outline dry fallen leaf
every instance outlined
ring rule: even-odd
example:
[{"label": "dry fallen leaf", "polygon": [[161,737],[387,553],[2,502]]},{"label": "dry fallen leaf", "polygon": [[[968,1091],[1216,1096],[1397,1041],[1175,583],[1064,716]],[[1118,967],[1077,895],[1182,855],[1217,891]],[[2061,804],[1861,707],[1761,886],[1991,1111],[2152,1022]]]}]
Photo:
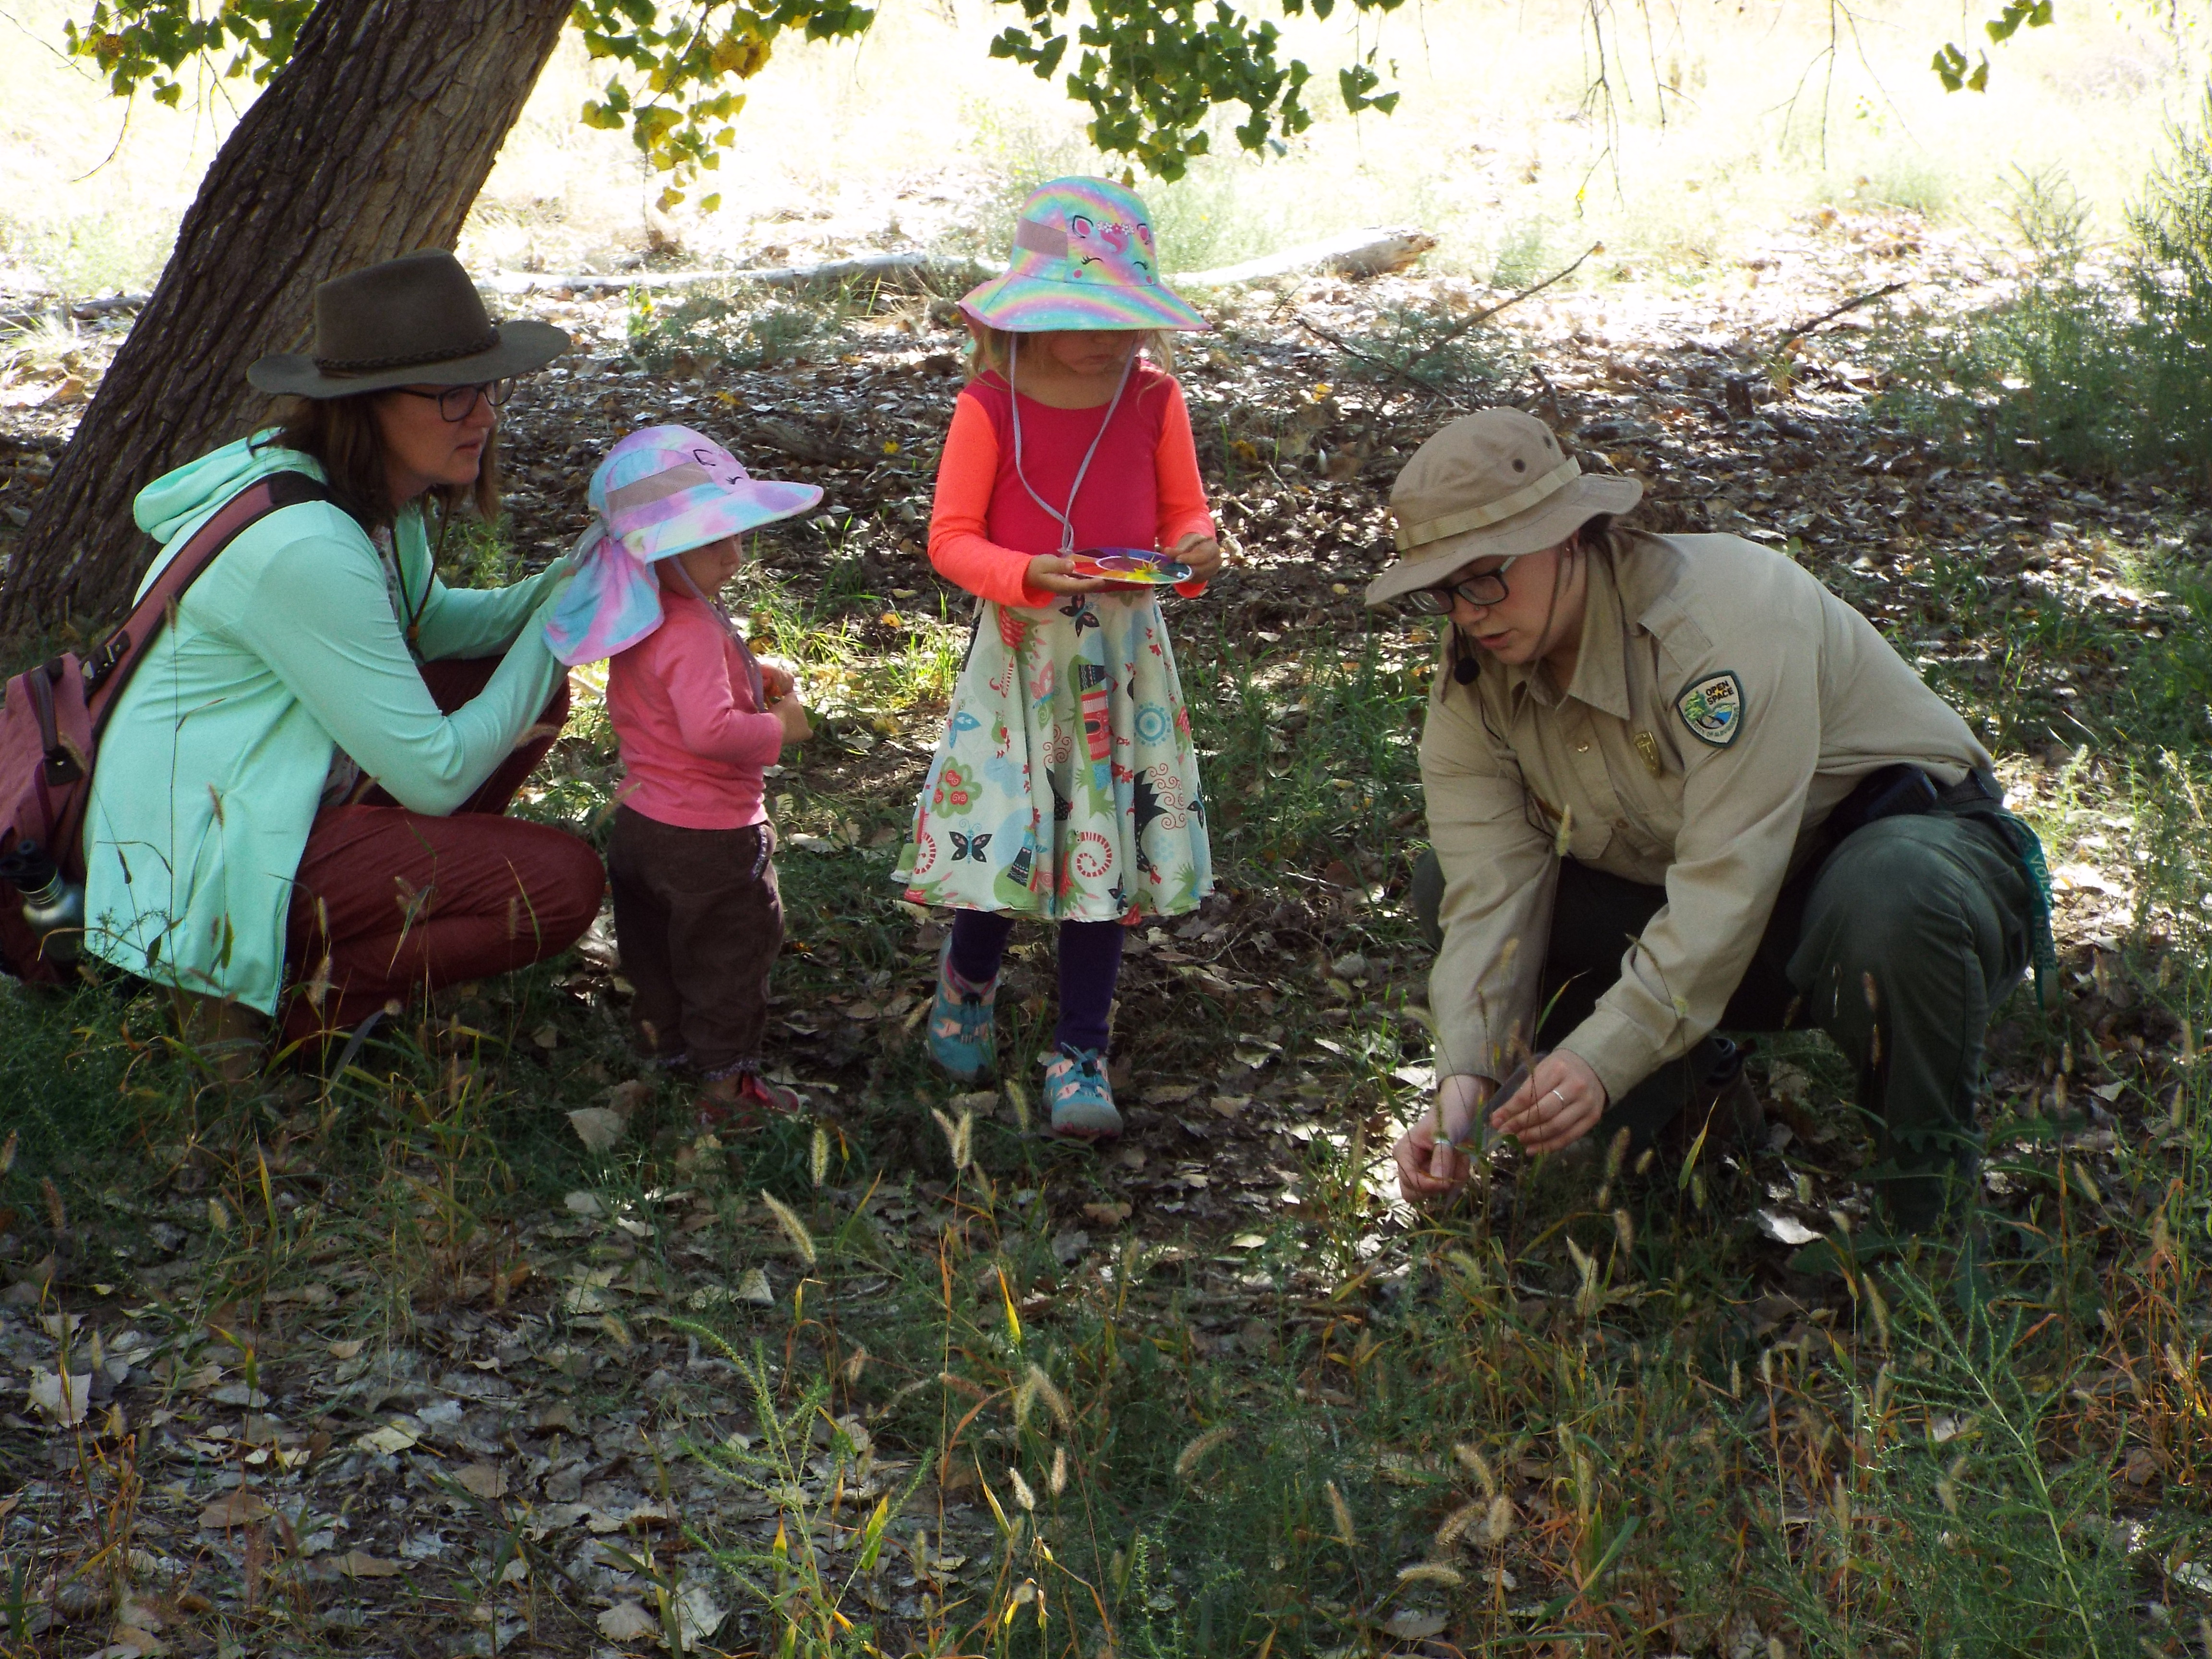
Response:
[{"label": "dry fallen leaf", "polygon": [[727,1613],[702,1584],[694,1582],[686,1583],[677,1595],[677,1610],[681,1638],[687,1651],[701,1645],[704,1638],[713,1635]]},{"label": "dry fallen leaf", "polygon": [[1382,1628],[1389,1634],[1401,1640],[1423,1640],[1439,1634],[1449,1622],[1443,1613],[1426,1610],[1406,1609],[1395,1613],[1384,1622]]},{"label": "dry fallen leaf", "polygon": [[627,1128],[627,1120],[620,1114],[609,1109],[594,1107],[574,1109],[568,1113],[568,1119],[578,1138],[589,1152],[606,1152],[621,1140]]},{"label": "dry fallen leaf", "polygon": [[361,1437],[354,1443],[359,1449],[384,1454],[395,1454],[416,1446],[420,1437],[413,1430],[395,1421]]},{"label": "dry fallen leaf", "polygon": [[348,1577],[360,1578],[398,1577],[401,1571],[400,1563],[379,1558],[358,1550],[354,1550],[333,1559],[332,1565],[337,1571]]},{"label": "dry fallen leaf", "polygon": [[775,1297],[764,1270],[757,1267],[744,1270],[740,1275],[735,1294],[738,1300],[763,1306],[774,1306]]},{"label": "dry fallen leaf", "polygon": [[80,1375],[51,1373],[34,1366],[31,1369],[27,1401],[30,1407],[58,1426],[76,1426],[84,1420],[89,1404],[92,1373]]},{"label": "dry fallen leaf", "polygon": [[478,1498],[489,1500],[506,1496],[508,1490],[507,1476],[504,1471],[492,1465],[476,1462],[455,1471],[454,1478],[462,1487]]},{"label": "dry fallen leaf", "polygon": [[1095,1224],[1108,1226],[1115,1225],[1129,1218],[1133,1206],[1128,1202],[1088,1202],[1081,1207],[1086,1219]]},{"label": "dry fallen leaf", "polygon": [[599,1613],[596,1622],[600,1634],[610,1642],[631,1642],[651,1638],[659,1632],[659,1623],[636,1601],[623,1601]]},{"label": "dry fallen leaf", "polygon": [[1218,1095],[1212,1097],[1210,1103],[1212,1110],[1226,1118],[1234,1118],[1242,1113],[1249,1103],[1251,1097],[1248,1095]]},{"label": "dry fallen leaf", "polygon": [[1152,1105],[1176,1104],[1188,1101],[1196,1093],[1198,1085],[1194,1084],[1171,1084],[1152,1086],[1143,1091],[1140,1097],[1144,1103]]},{"label": "dry fallen leaf", "polygon": [[605,1207],[595,1194],[587,1191],[577,1190],[568,1193],[564,1198],[564,1206],[569,1212],[586,1218],[594,1218],[605,1216]]},{"label": "dry fallen leaf", "polygon": [[331,1357],[341,1360],[349,1360],[357,1356],[365,1346],[365,1340],[356,1339],[330,1343],[326,1350]]},{"label": "dry fallen leaf", "polygon": [[200,1514],[198,1523],[201,1528],[212,1530],[225,1530],[256,1523],[271,1513],[270,1506],[257,1493],[240,1488],[209,1504]]}]

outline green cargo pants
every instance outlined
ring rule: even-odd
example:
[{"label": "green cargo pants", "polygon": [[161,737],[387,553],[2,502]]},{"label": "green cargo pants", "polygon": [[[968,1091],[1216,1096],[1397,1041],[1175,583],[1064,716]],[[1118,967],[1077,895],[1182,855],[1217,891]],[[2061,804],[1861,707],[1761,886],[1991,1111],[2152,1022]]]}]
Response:
[{"label": "green cargo pants", "polygon": [[[1719,1023],[1723,1031],[1764,1032],[1816,1026],[1828,1034],[1856,1069],[1858,1105],[1880,1128],[1880,1158],[1868,1175],[1896,1223],[1912,1231],[1929,1228],[1973,1190],[1981,1146],[1972,1122],[1986,1024],[2030,961],[2033,903],[2029,881],[2000,831],[1988,818],[1940,810],[1869,823],[1784,885],[1754,953]],[[1567,860],[1561,865],[1540,995],[1549,1012],[1536,1037],[1539,1049],[1554,1045],[1582,1022],[1618,977],[1623,952],[1665,901],[1664,888],[1635,884]],[[1710,1043],[1700,1043],[1612,1103],[1598,1133],[1608,1138],[1625,1124],[1640,1146],[1682,1110],[1692,1079],[1710,1066]],[[1434,949],[1444,884],[1433,854],[1425,854],[1414,870],[1412,898],[1418,924]]]}]

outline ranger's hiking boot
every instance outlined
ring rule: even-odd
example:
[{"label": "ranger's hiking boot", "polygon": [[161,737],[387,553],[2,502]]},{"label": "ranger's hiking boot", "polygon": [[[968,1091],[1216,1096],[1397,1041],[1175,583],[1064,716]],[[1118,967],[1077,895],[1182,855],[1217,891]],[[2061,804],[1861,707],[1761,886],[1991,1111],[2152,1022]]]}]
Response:
[{"label": "ranger's hiking boot", "polygon": [[1672,1128],[1675,1156],[1686,1158],[1702,1133],[1705,1143],[1698,1156],[1701,1165],[1731,1152],[1757,1151],[1765,1124],[1764,1109],[1750,1084],[1740,1047],[1728,1039],[1716,1036],[1707,1039],[1713,1051],[1712,1062],[1702,1082],[1691,1089],[1687,1101]]},{"label": "ranger's hiking boot", "polygon": [[974,1081],[995,1068],[994,1000],[999,981],[997,977],[980,988],[963,979],[951,966],[950,938],[941,950],[934,1000],[928,1020],[927,1045],[932,1058],[944,1071],[961,1081]]},{"label": "ranger's hiking boot", "polygon": [[1059,1138],[1092,1141],[1119,1137],[1122,1126],[1105,1071],[1103,1052],[1060,1044],[1057,1056],[1047,1064],[1045,1091],[1050,1114],[1052,1134]]}]

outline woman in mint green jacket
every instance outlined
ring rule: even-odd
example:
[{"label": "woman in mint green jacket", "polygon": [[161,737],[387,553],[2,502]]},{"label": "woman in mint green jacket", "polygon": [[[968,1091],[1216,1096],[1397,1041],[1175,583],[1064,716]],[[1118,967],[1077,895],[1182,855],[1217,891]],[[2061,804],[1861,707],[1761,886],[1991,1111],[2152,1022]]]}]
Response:
[{"label": "woman in mint green jacket", "polygon": [[495,514],[495,414],[512,375],[544,364],[568,345],[561,331],[528,321],[493,325],[467,276],[449,253],[424,252],[331,281],[317,289],[314,352],[262,358],[248,372],[257,387],[294,398],[282,427],[217,449],[143,490],[135,517],[163,547],[147,580],[216,512],[256,480],[281,471],[307,474],[331,495],[277,508],[238,536],[189,588],[127,687],[103,737],[87,821],[87,950],[119,967],[184,994],[192,1035],[228,1043],[233,1074],[265,1016],[280,1015],[289,1040],[354,1026],[410,994],[520,966],[567,948],[596,915],[604,877],[590,846],[559,830],[501,816],[524,778],[557,736],[568,707],[565,672],[544,646],[541,626],[568,577],[567,562],[499,591],[452,591],[437,578],[425,510],[434,503],[440,537],[459,510]]}]

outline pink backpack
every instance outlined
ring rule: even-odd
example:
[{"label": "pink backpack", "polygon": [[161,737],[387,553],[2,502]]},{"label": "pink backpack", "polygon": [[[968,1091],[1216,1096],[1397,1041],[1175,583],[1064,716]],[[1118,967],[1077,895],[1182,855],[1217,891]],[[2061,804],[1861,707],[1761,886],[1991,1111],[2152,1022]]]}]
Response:
[{"label": "pink backpack", "polygon": [[0,710],[0,969],[27,981],[59,981],[76,940],[62,941],[82,924],[48,933],[27,918],[25,886],[35,890],[52,877],[67,884],[81,905],[84,867],[82,828],[100,737],[125,686],[180,596],[237,536],[273,511],[305,501],[333,499],[327,487],[303,473],[281,471],[253,482],[209,519],[171,561],[119,627],[86,658],[64,653],[9,680]]}]

